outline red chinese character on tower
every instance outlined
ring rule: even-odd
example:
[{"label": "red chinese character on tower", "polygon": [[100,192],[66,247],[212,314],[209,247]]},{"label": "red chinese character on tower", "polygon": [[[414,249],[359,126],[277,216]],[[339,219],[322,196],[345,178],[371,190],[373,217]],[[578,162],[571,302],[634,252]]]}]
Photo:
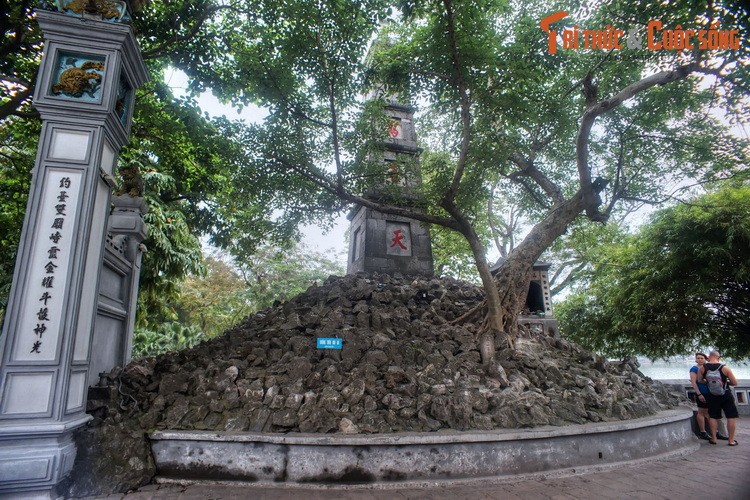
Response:
[{"label": "red chinese character on tower", "polygon": [[397,245],[402,249],[406,250],[408,248],[401,242],[403,241],[405,237],[402,230],[398,229],[393,231],[394,236],[391,242],[390,248],[391,247],[392,248],[396,246]]},{"label": "red chinese character on tower", "polygon": [[394,119],[389,122],[388,132],[391,137],[395,139],[400,137],[401,131],[401,123],[399,119]]}]

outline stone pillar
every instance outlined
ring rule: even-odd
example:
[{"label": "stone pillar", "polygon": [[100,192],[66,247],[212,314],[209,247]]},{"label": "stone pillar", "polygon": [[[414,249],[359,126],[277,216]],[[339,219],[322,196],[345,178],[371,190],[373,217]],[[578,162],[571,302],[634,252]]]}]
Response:
[{"label": "stone pillar", "polygon": [[100,269],[110,202],[110,188],[103,178],[111,176],[119,150],[129,139],[134,90],[147,80],[146,69],[130,27],[120,22],[127,18],[125,2],[113,2],[105,13],[71,11],[79,6],[67,0],[58,0],[61,12],[37,11],[37,19],[44,34],[45,47],[33,102],[40,113],[43,124],[0,349],[0,493],[16,497],[51,497],[55,486],[69,473],[76,455],[71,433],[91,418],[85,413],[87,384]]},{"label": "stone pillar", "polygon": [[[397,272],[412,275],[434,275],[434,269],[429,228],[424,224],[412,219],[384,214],[365,207],[355,207],[348,216],[350,222],[350,240],[347,273],[366,272],[377,272],[389,274]],[[373,186],[369,194],[385,200],[397,192],[400,203],[409,203],[414,197],[414,188],[422,184],[418,158],[421,151],[416,145],[416,134],[413,121],[414,109],[398,103],[393,98],[386,98],[384,109],[388,119],[388,137],[383,143],[382,171],[384,179]]]},{"label": "stone pillar", "polygon": [[145,248],[142,243],[147,236],[147,225],[142,218],[149,208],[142,197],[133,197],[127,194],[123,194],[115,197],[113,201],[114,207],[109,220],[109,232],[115,240],[121,240],[124,250],[124,256],[132,265],[127,288],[129,296],[125,298],[128,316],[125,323],[122,351],[124,356],[120,363],[124,366],[130,361],[132,350],[133,333],[135,325],[136,308],[139,285],[141,262]]}]

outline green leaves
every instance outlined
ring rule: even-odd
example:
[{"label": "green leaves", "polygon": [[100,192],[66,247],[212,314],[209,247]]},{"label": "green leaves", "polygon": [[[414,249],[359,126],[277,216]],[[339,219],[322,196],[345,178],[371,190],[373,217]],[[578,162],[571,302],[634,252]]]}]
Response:
[{"label": "green leaves", "polygon": [[154,356],[168,352],[191,348],[207,338],[205,336],[198,327],[192,325],[188,326],[175,322],[169,322],[156,325],[151,329],[140,327],[136,327],[133,338],[133,350],[132,354],[133,358],[139,358],[149,356]]},{"label": "green leaves", "polygon": [[268,308],[276,301],[285,301],[299,294],[315,283],[324,281],[332,274],[340,275],[344,273],[339,264],[324,256],[300,247],[292,249],[283,249],[264,245],[253,255],[232,264],[226,262],[230,259],[225,255],[220,258],[208,257],[205,262],[205,273],[195,269],[182,283],[173,282],[174,287],[160,297],[161,310],[149,310],[148,323],[144,322],[136,329],[134,340],[134,357],[157,355],[169,351],[189,348],[204,340],[221,334],[255,312]]},{"label": "green leaves", "polygon": [[210,257],[206,258],[206,273],[199,275],[189,275],[180,288],[180,296],[175,302],[175,309],[181,321],[188,325],[194,325],[209,338],[219,335],[239,322],[257,309],[254,304],[247,300],[247,285],[234,268],[220,259]]},{"label": "green leaves", "polygon": [[244,298],[254,312],[269,307],[276,301],[286,301],[303,292],[316,282],[321,282],[333,275],[343,275],[345,272],[340,263],[327,256],[311,251],[303,246],[287,249],[270,246],[263,246],[252,257],[236,262],[237,269],[245,284]]},{"label": "green leaves", "polygon": [[13,119],[0,124],[0,229],[0,299],[0,323],[9,296],[17,250],[19,244],[29,191],[31,187],[31,173],[36,153],[36,138],[41,130],[38,123]]},{"label": "green leaves", "polygon": [[750,355],[750,214],[750,188],[745,184],[725,188],[683,204],[658,212],[638,235],[622,243],[610,246],[605,257],[594,270],[593,279],[588,289],[577,293],[556,309],[565,334],[580,343],[613,356],[640,354],[656,357],[683,354],[698,346],[713,345],[728,355],[740,358]]},{"label": "green leaves", "polygon": [[[162,303],[175,297],[185,274],[201,272],[200,236],[229,251],[246,262],[266,243],[282,246],[298,236],[299,223],[326,223],[351,202],[380,202],[372,187],[384,178],[381,143],[385,129],[380,104],[363,104],[373,85],[384,83],[405,102],[420,106],[418,135],[426,151],[421,164],[423,185],[406,194],[393,185],[381,190],[393,201],[473,238],[490,241],[490,226],[506,219],[486,207],[511,207],[532,229],[521,259],[533,259],[584,210],[594,219],[619,218],[644,203],[659,204],[700,184],[747,176],[748,143],[729,127],[748,117],[748,30],[746,9],[731,2],[665,4],[614,0],[596,4],[544,2],[531,5],[503,0],[350,1],[266,0],[181,0],[150,3],[133,24],[153,79],[137,95],[132,142],[122,154],[122,162],[139,161],[144,165],[152,228],[144,263],[142,320],[162,321],[176,315]],[[739,51],[715,51],[700,60],[702,76],[650,87],[596,118],[588,133],[581,133],[584,114],[594,106],[615,103],[623,90],[662,69],[673,69],[700,54],[669,51],[632,51],[631,56],[592,49],[547,51],[547,34],[538,27],[542,18],[562,8],[572,14],[558,25],[588,29],[640,27],[657,18],[667,26],[705,25],[715,19],[723,29],[739,29],[743,42]],[[0,24],[4,29],[0,107],[3,134],[0,185],[11,197],[2,201],[2,222],[19,227],[22,201],[12,197],[27,183],[39,126],[6,117],[28,113],[28,97],[38,64],[40,36],[27,0],[0,7]],[[238,108],[254,102],[270,112],[262,124],[251,124],[206,116],[196,103],[196,95],[209,90]],[[438,264],[465,276],[467,269],[464,245],[435,230]],[[188,76],[188,96],[176,97],[163,79],[166,68],[178,68]],[[2,240],[2,256],[12,260],[12,245]],[[574,267],[585,271],[584,255],[576,254]],[[595,274],[606,259],[597,253]],[[632,269],[640,281],[660,277],[642,276]],[[585,208],[571,202],[586,199]],[[580,243],[595,248],[596,240]],[[18,238],[9,230],[7,242]]]},{"label": "green leaves", "polygon": [[166,318],[172,318],[169,303],[178,297],[180,281],[189,273],[198,274],[203,272],[203,259],[200,242],[190,229],[179,203],[164,203],[159,197],[160,192],[167,191],[176,184],[171,176],[154,172],[147,172],[143,174],[145,185],[145,196],[150,211],[143,217],[148,226],[148,236],[144,243],[148,249],[143,258],[140,280],[139,307],[137,321],[140,326],[157,325]]}]

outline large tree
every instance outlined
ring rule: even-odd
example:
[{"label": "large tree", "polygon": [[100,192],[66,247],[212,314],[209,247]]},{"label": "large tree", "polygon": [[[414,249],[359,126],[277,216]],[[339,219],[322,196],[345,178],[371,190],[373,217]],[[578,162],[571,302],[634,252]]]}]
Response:
[{"label": "large tree", "polygon": [[[558,31],[575,23],[590,29],[606,29],[607,25],[636,30],[643,38],[643,50],[559,49],[554,55],[548,52],[549,36],[539,22],[557,10],[554,3],[531,7],[513,2],[473,0],[437,0],[400,3],[397,23],[382,24],[388,12],[384,3],[364,0],[357,2],[260,2],[248,18],[225,19],[225,51],[233,56],[217,69],[203,65],[186,66],[186,71],[235,102],[256,101],[270,108],[269,118],[242,140],[251,154],[235,185],[245,188],[272,181],[285,187],[273,201],[280,214],[294,220],[300,210],[339,210],[343,201],[441,226],[461,234],[470,248],[486,292],[484,329],[479,339],[484,363],[492,369],[496,338],[512,346],[532,264],[579,217],[605,222],[623,204],[659,202],[679,194],[676,186],[740,175],[747,158],[747,143],[732,136],[727,123],[745,119],[748,52],[746,11],[730,2],[686,3],[676,7],[648,2],[605,2],[594,9],[579,9],[553,27]],[[411,198],[373,196],[364,180],[386,175],[374,161],[378,142],[371,132],[379,126],[371,105],[363,105],[360,98],[371,86],[382,83],[431,112],[429,128],[435,132],[422,159],[423,187]],[[506,192],[515,192],[533,226],[511,253],[495,278],[490,275],[482,233],[488,225],[486,202],[499,178]],[[734,30],[742,45],[734,50],[647,50],[646,25],[654,19],[669,27],[681,26],[707,30],[717,21],[722,30]],[[245,201],[234,195],[224,210]]]},{"label": "large tree", "polygon": [[[234,139],[218,152],[232,151],[234,169],[222,171],[224,188],[211,197],[198,190],[192,199],[176,190],[218,244],[251,250],[262,238],[293,233],[299,221],[321,220],[353,203],[389,214],[402,215],[454,231],[466,239],[486,292],[486,303],[475,312],[487,318],[479,339],[484,363],[492,370],[496,338],[512,346],[533,262],[580,216],[604,222],[624,203],[656,203],[675,194],[675,186],[733,176],[746,161],[748,144],[733,137],[726,123],[747,119],[747,10],[736,2],[684,2],[677,6],[651,2],[603,2],[591,8],[574,9],[543,31],[539,22],[560,9],[554,1],[532,6],[505,0],[431,0],[390,3],[385,0],[329,1],[234,0],[225,4],[190,0],[155,5],[136,20],[146,56],[173,63],[187,74],[196,93],[208,88],[237,106],[253,102],[270,109],[264,124],[250,127],[227,123],[222,137]],[[362,96],[379,83],[420,105],[429,121],[422,164],[423,186],[407,198],[374,196],[370,186],[386,177],[376,158],[385,127],[376,102],[365,106]],[[515,246],[495,279],[490,274],[486,256],[487,200],[496,192],[512,193],[532,224],[527,236]],[[646,25],[656,19],[668,28],[710,29],[716,21],[725,34],[734,29],[740,42],[739,49],[653,50],[646,48]],[[613,25],[642,39],[644,49],[597,50],[582,46],[549,53],[550,33],[575,25],[597,31]],[[169,157],[167,146],[160,156]]]},{"label": "large tree", "polygon": [[583,345],[612,356],[644,354],[655,358],[680,354],[705,346],[716,346],[725,354],[740,358],[750,356],[750,184],[728,187],[658,212],[638,233],[608,247],[605,256],[596,263],[591,281],[567,298],[558,310],[563,333]]}]

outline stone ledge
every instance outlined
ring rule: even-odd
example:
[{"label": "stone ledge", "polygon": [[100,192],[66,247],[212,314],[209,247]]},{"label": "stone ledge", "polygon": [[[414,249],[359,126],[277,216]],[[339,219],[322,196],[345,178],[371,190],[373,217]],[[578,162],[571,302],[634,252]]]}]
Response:
[{"label": "stone ledge", "polygon": [[699,445],[691,430],[692,412],[681,409],[661,412],[655,416],[626,421],[527,429],[507,429],[485,432],[404,433],[383,435],[329,435],[170,431],[155,432],[151,436],[158,481],[193,481],[200,480],[300,484],[364,484],[398,482],[492,478],[557,471],[564,469],[603,466],[695,450]]}]

